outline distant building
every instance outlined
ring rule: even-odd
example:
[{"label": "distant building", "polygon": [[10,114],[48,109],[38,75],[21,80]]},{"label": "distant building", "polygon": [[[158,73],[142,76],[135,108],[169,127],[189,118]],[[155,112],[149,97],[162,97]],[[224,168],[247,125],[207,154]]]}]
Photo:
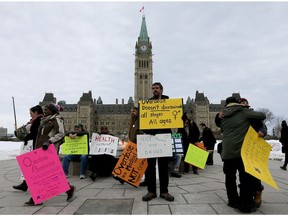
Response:
[{"label": "distant building", "polygon": [[[107,126],[111,133],[115,135],[126,134],[128,133],[128,127],[130,119],[130,111],[133,106],[138,104],[139,100],[146,100],[152,96],[152,92],[151,87],[153,83],[153,76],[152,43],[149,38],[144,14],[143,14],[140,32],[138,39],[135,46],[135,60],[134,83],[134,101],[131,96],[126,103],[123,98],[120,104],[117,98],[115,104],[104,104],[100,96],[97,100],[93,99],[92,92],[84,93],[80,98],[77,104],[66,104],[66,102],[62,100],[57,103],[62,106],[63,106],[64,110],[61,114],[63,116],[66,130],[73,130],[75,125],[81,122],[90,133],[100,131],[100,127],[104,125]],[[215,125],[214,120],[216,114],[224,107],[225,101],[221,101],[220,104],[210,104],[208,98],[202,93],[196,91],[195,98],[193,101],[189,96],[186,102],[183,100],[184,111],[186,112],[188,117],[194,120],[197,124],[204,123],[214,131],[215,135],[220,134],[220,129]],[[57,101],[53,94],[54,93],[46,93],[40,105],[44,105],[50,103],[56,103]],[[241,94],[235,93],[231,96],[235,96],[239,100]]]},{"label": "distant building", "polygon": [[7,137],[7,133],[8,129],[6,128],[0,127],[0,137]]}]

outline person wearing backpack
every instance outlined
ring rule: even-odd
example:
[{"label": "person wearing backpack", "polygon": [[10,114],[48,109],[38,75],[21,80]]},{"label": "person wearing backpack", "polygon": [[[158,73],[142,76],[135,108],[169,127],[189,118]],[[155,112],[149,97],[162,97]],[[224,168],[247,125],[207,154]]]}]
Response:
[{"label": "person wearing backpack", "polygon": [[[40,123],[41,119],[43,116],[43,111],[41,106],[40,105],[36,105],[36,106],[30,108],[30,113],[31,119],[26,126],[25,129],[27,132],[27,133],[23,140],[24,142],[24,146],[26,146],[29,140],[33,140],[32,149],[35,149],[36,138],[37,136],[38,130]],[[13,186],[14,189],[20,190],[25,192],[28,188],[27,184],[25,180],[24,179],[20,185]],[[17,134],[16,132],[15,130],[15,134]]]},{"label": "person wearing backpack", "polygon": [[[59,152],[60,145],[64,142],[65,132],[64,124],[64,120],[63,117],[58,112],[63,110],[63,108],[56,104],[51,103],[47,105],[45,105],[43,110],[44,112],[44,116],[41,120],[37,135],[35,149],[41,148],[45,151],[48,149],[49,145],[53,144],[54,145],[57,152]],[[75,194],[76,188],[76,187],[69,184],[70,188],[67,192],[66,190],[67,196],[66,202],[71,202],[73,199]],[[44,203],[35,204],[32,197],[31,197],[29,201],[24,203],[26,206],[30,206],[41,205]]]}]

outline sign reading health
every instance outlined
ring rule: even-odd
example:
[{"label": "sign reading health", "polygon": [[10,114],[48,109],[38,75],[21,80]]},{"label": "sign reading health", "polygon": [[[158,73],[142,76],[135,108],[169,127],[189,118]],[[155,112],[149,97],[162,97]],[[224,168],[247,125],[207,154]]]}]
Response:
[{"label": "sign reading health", "polygon": [[97,133],[93,133],[92,135],[91,142],[91,146],[89,154],[92,155],[101,155],[106,154],[111,155],[115,157],[117,153],[117,149],[119,141],[119,138],[117,137],[105,134],[101,134],[101,135]]},{"label": "sign reading health", "polygon": [[146,135],[137,135],[137,154],[138,158],[151,158],[164,157],[168,157],[172,156],[172,146],[173,140],[171,139],[171,135],[172,134],[168,133],[166,134],[162,134],[150,135],[144,134]]},{"label": "sign reading health", "polygon": [[145,101],[145,100],[140,101],[139,104],[140,127],[141,130],[146,129],[151,129],[174,128],[183,128],[183,122],[182,118],[183,114],[183,99],[181,98],[177,98],[173,99],[169,99],[149,100]]},{"label": "sign reading health", "polygon": [[66,178],[61,164],[55,148],[52,143],[46,151],[45,151],[40,148],[30,152],[20,155],[16,157],[18,163],[27,183],[29,190],[34,201],[37,204],[49,199],[70,189],[69,185]]}]

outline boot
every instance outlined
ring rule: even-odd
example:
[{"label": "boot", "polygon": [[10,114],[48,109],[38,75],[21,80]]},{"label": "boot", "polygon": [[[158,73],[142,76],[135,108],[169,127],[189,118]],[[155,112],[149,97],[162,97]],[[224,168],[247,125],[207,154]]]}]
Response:
[{"label": "boot", "polygon": [[13,187],[14,189],[21,190],[25,192],[27,191],[28,187],[25,180],[23,180],[23,181],[20,185],[14,186]]},{"label": "boot", "polygon": [[259,208],[262,202],[262,197],[261,199],[262,195],[262,191],[256,191],[254,194],[254,201],[253,201],[255,206],[258,208]]}]

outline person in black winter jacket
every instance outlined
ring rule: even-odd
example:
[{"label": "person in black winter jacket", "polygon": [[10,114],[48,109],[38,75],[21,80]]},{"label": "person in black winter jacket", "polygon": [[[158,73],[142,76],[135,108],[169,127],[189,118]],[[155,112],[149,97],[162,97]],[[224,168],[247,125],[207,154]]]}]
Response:
[{"label": "person in black winter jacket", "polygon": [[[157,197],[156,188],[157,190],[156,183],[156,159],[158,159],[158,166],[160,185],[160,197],[168,201],[174,201],[174,197],[168,193],[169,177],[168,171],[169,171],[168,165],[171,159],[171,157],[160,157],[158,158],[148,158],[147,161],[148,162],[148,166],[145,172],[145,180],[147,184],[148,193],[142,197],[143,202],[144,201],[149,201]],[[161,94],[163,93],[163,87],[161,83],[157,82],[152,84],[152,89],[153,97],[148,100],[158,100],[169,99],[169,97],[165,95]],[[152,135],[167,133],[172,133],[171,129],[150,129],[148,130],[143,130],[144,133]]]},{"label": "person in black winter jacket", "polygon": [[286,168],[288,163],[288,128],[287,123],[284,119],[281,124],[281,136],[279,141],[281,142],[283,151],[285,151],[282,153],[285,153],[285,158],[283,166],[279,167],[282,168],[280,169],[287,170]]},{"label": "person in black winter jacket", "polygon": [[202,140],[206,149],[209,153],[206,164],[209,165],[213,165],[214,161],[213,160],[213,153],[216,141],[216,140],[213,133],[211,129],[206,126],[206,124],[202,123],[200,125],[202,128],[203,129],[202,136],[200,139],[201,142]]},{"label": "person in black winter jacket", "polygon": [[[189,119],[185,113],[182,118],[182,119],[184,122],[184,128],[179,128],[178,131],[182,136],[182,142],[184,154],[184,159],[188,150],[189,144],[195,144],[199,142],[200,131],[197,125],[194,121]],[[185,162],[184,165],[184,173],[186,174],[189,172],[190,168],[190,164]],[[196,167],[192,165],[192,169],[194,174],[198,174],[197,167]]]}]

